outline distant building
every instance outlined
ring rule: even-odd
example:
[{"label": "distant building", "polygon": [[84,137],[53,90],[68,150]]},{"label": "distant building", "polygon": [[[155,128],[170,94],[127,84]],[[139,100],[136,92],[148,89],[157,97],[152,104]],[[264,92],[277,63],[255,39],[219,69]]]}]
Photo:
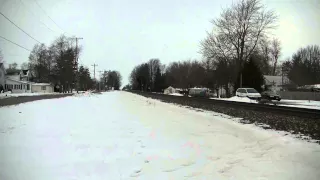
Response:
[{"label": "distant building", "polygon": [[164,94],[170,94],[175,93],[175,89],[172,87],[170,86],[164,90]]}]

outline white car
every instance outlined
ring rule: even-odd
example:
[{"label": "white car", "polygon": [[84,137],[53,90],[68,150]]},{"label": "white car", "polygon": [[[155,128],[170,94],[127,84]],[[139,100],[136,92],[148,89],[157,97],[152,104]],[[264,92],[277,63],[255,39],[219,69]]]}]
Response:
[{"label": "white car", "polygon": [[258,91],[253,88],[238,88],[236,92],[236,96],[241,97],[247,97],[251,99],[259,99],[261,98],[261,94]]}]

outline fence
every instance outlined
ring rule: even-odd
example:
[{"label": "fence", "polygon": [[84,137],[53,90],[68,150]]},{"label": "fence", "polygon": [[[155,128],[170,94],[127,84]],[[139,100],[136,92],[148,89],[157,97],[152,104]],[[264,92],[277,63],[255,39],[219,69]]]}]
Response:
[{"label": "fence", "polygon": [[320,92],[300,92],[284,91],[280,91],[279,94],[280,94],[282,99],[300,100],[311,100],[320,101]]}]

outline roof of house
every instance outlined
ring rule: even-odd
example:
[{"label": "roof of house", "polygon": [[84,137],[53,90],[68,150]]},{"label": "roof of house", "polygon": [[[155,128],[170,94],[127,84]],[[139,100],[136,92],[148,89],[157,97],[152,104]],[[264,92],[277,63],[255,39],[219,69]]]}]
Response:
[{"label": "roof of house", "polygon": [[168,89],[175,89],[171,86],[167,87],[169,88],[165,88]]},{"label": "roof of house", "polygon": [[6,80],[12,81],[25,84],[30,84],[30,82],[24,81],[15,80],[8,77],[6,77]]},{"label": "roof of house", "polygon": [[20,70],[16,69],[7,69],[6,74],[7,75],[19,75],[20,74]]},{"label": "roof of house", "polygon": [[29,70],[21,70],[23,76],[24,74],[24,76],[28,75]]},{"label": "roof of house", "polygon": [[51,86],[51,84],[47,83],[32,83],[32,85],[41,86]]},{"label": "roof of house", "polygon": [[265,79],[267,85],[274,85],[272,84],[277,85],[282,85],[282,83],[285,83],[289,81],[289,79],[288,78],[284,76],[285,77],[279,76],[274,76],[264,75],[264,79]]}]

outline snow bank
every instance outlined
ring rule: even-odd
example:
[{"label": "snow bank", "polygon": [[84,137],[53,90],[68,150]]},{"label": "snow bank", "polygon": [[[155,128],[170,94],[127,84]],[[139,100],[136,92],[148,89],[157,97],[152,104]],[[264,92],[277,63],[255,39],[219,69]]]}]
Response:
[{"label": "snow bank", "polygon": [[59,93],[18,93],[4,92],[6,93],[1,93],[0,95],[0,99],[12,97],[27,96],[35,96],[48,95],[61,94]]},{"label": "snow bank", "polygon": [[320,111],[320,101],[316,101],[302,100],[288,100],[284,99],[280,101],[282,102],[280,103],[285,103],[283,104],[278,104],[281,106],[286,106],[293,107],[304,108],[315,109],[319,109]]},{"label": "snow bank", "polygon": [[[282,106],[294,107],[301,108],[318,109],[320,109],[320,101],[316,101],[300,100],[288,100],[284,99],[279,102],[276,102],[277,105]],[[212,99],[222,100],[231,101],[241,102],[252,103],[259,103],[255,100],[252,100],[247,97],[241,97],[233,96],[235,97],[227,98],[209,98]]]},{"label": "snow bank", "polygon": [[50,180],[71,179],[185,179],[217,179],[221,180],[232,179],[242,180],[253,179],[298,179],[318,180],[320,176],[320,145],[299,140],[280,132],[262,129],[251,124],[246,125],[235,122],[237,119],[221,114],[211,112],[191,110],[187,108],[165,103],[126,92],[109,92],[93,97],[74,97],[37,101],[20,105],[0,108],[0,139],[1,143],[0,154],[1,164],[0,175],[1,179],[28,179],[39,180],[46,179]]},{"label": "snow bank", "polygon": [[177,93],[173,93],[168,95],[179,96],[183,96],[183,94]]},{"label": "snow bank", "polygon": [[256,100],[252,100],[247,97],[242,97],[234,96],[230,98],[209,98],[212,99],[222,100],[231,101],[241,102],[252,103],[257,103],[257,102]]}]

